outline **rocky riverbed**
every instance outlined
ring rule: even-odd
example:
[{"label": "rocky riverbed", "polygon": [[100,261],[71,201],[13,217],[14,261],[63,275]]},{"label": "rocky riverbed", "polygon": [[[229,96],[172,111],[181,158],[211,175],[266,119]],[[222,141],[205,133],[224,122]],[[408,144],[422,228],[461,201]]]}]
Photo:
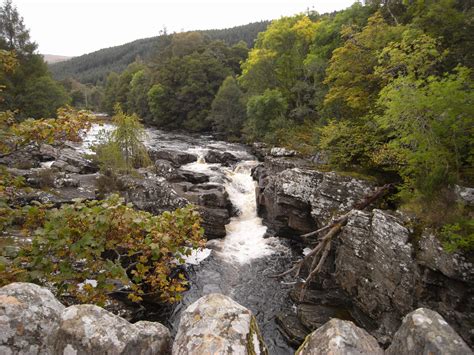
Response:
[{"label": "rocky riverbed", "polygon": [[[384,210],[375,205],[364,211],[355,211],[334,243],[319,278],[311,283],[302,302],[298,300],[300,280],[287,277],[282,280],[269,277],[284,271],[303,256],[303,251],[312,245],[299,236],[321,227],[338,215],[349,210],[353,204],[375,189],[374,182],[317,169],[322,157],[311,160],[298,157],[295,152],[255,145],[252,150],[242,145],[216,141],[210,137],[162,132],[154,129],[147,129],[148,137],[146,144],[154,164],[149,168],[139,170],[139,176],[123,176],[118,181],[122,195],[137,208],[158,214],[193,202],[201,213],[208,241],[206,249],[197,252],[187,259],[186,269],[190,282],[190,288],[168,318],[146,311],[141,318],[150,321],[160,320],[169,328],[172,336],[176,335],[185,310],[204,296],[210,294],[224,294],[250,311],[259,327],[262,340],[270,354],[292,354],[310,332],[318,331],[333,318],[344,320],[367,331],[367,350],[372,348],[374,341],[384,348],[395,342],[396,332],[405,316],[419,307],[426,307],[439,313],[461,336],[468,344],[473,345],[472,321],[474,317],[473,296],[474,271],[466,255],[445,253],[436,238],[429,231],[415,232],[411,218],[396,211]],[[77,198],[93,199],[101,196],[99,170],[87,157],[100,129],[114,129],[109,124],[102,127],[95,125],[81,145],[68,144],[60,149],[46,145],[34,147],[26,154],[13,155],[1,162],[12,174],[24,176],[33,189],[17,197],[19,205],[36,200],[55,204],[68,203]],[[2,254],[13,254],[18,245],[30,242],[9,231],[2,238]],[[343,334],[353,332],[344,324],[336,322],[326,326]],[[460,189],[459,197],[469,203],[472,190]],[[324,341],[326,332],[320,331],[318,341]],[[101,311],[87,310],[97,315]],[[400,350],[405,345],[396,343]]]}]

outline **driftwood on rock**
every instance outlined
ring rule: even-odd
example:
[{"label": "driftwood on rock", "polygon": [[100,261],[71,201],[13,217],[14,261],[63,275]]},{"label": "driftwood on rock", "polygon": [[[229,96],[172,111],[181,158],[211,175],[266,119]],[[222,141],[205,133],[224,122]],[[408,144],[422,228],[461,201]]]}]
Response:
[{"label": "driftwood on rock", "polygon": [[[387,193],[393,185],[391,184],[387,184],[377,189],[374,193],[373,193],[365,197],[354,205],[350,211],[338,217],[327,225],[317,230],[300,236],[302,238],[310,238],[320,235],[318,243],[314,247],[306,256],[299,261],[290,269],[280,274],[271,277],[278,278],[294,273],[296,278],[300,273],[303,265],[307,262],[311,260],[311,264],[308,275],[304,281],[301,289],[299,298],[301,302],[304,297],[306,289],[309,283],[321,270],[328,255],[331,248],[331,243],[335,236],[337,236],[342,227],[346,224],[353,211],[358,210],[363,210]],[[326,231],[326,234],[322,235],[320,234]]]}]

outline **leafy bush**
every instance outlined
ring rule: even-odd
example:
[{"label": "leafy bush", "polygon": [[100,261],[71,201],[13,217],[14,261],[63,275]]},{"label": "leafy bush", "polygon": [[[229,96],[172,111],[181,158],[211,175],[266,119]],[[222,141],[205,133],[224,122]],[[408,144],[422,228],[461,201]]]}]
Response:
[{"label": "leafy bush", "polygon": [[115,115],[112,120],[116,126],[115,130],[111,132],[101,132],[102,136],[99,138],[100,142],[94,149],[96,153],[96,157],[103,172],[109,171],[115,173],[130,173],[135,168],[143,167],[148,165],[150,161],[146,148],[143,143],[146,134],[142,125],[137,115],[126,115],[117,104]]},{"label": "leafy bush", "polygon": [[461,218],[458,222],[451,224],[447,224],[442,228],[441,233],[442,240],[444,249],[449,252],[453,252],[458,250],[469,251],[474,251],[474,218]]},{"label": "leafy bush", "polygon": [[[102,201],[77,202],[71,205],[63,205],[57,209],[47,210],[42,219],[42,226],[36,230],[32,245],[22,250],[19,256],[9,265],[0,265],[0,272],[2,283],[14,281],[26,281],[52,285],[57,291],[58,296],[72,296],[83,302],[92,302],[103,304],[108,294],[116,289],[114,283],[122,285],[131,301],[138,302],[146,297],[168,302],[174,302],[180,299],[180,292],[184,291],[187,283],[183,275],[175,271],[177,265],[183,262],[182,257],[190,254],[192,249],[203,246],[203,230],[200,225],[200,215],[190,206],[157,216],[141,211],[134,210],[130,205],[126,205],[116,194]],[[95,287],[87,280],[96,280]]]}]

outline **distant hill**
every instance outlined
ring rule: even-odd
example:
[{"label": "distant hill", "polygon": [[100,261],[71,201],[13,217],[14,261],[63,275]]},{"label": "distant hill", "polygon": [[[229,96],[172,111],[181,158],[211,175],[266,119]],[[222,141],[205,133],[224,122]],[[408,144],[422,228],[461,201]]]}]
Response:
[{"label": "distant hill", "polygon": [[43,54],[41,55],[45,58],[44,59],[48,64],[52,64],[56,63],[63,62],[72,58],[71,56],[67,56],[48,54]]},{"label": "distant hill", "polygon": [[[138,57],[144,60],[148,59],[162,47],[166,45],[163,35],[155,37],[141,39],[122,45],[103,49],[58,63],[53,63],[49,66],[54,78],[58,80],[62,80],[71,77],[83,83],[99,84],[105,80],[109,72],[113,71],[117,72],[121,72]],[[222,40],[231,45],[243,41],[247,43],[249,47],[252,47],[258,33],[264,31],[270,22],[268,21],[262,21],[226,29],[220,29],[197,31],[206,35],[212,40]]]}]

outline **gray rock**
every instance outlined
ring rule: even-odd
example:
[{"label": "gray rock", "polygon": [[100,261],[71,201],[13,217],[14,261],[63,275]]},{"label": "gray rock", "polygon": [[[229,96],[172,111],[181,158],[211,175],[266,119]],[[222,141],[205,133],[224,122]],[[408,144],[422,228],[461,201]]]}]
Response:
[{"label": "gray rock", "polygon": [[230,166],[238,162],[240,160],[236,156],[231,153],[214,150],[209,150],[206,154],[204,158],[207,163],[217,163],[221,164],[225,166]]},{"label": "gray rock", "polygon": [[402,325],[395,335],[392,343],[385,353],[388,355],[411,354],[453,355],[467,355],[473,353],[463,340],[437,312],[424,308],[419,308],[404,317]]},{"label": "gray rock", "polygon": [[[384,352],[379,346],[375,338],[362,329],[354,325],[354,323],[337,319],[333,319],[306,337],[305,341],[295,354],[300,355],[323,355],[327,354],[336,355],[382,355]],[[409,354],[407,353],[399,353],[402,354]]]},{"label": "gray rock", "polygon": [[150,354],[168,354],[170,346],[170,334],[168,329],[159,323],[143,321],[133,324],[99,307],[92,305],[75,305],[67,308],[62,312],[60,326],[55,340],[54,349],[57,354]]},{"label": "gray rock", "polygon": [[205,230],[205,237],[210,240],[211,239],[221,238],[225,237],[226,233],[225,225],[229,223],[232,210],[232,206],[228,194],[223,186],[215,184],[199,184],[195,185],[185,182],[186,183],[175,184],[177,193],[191,203],[196,204],[203,220],[201,224]]},{"label": "gray rock", "polygon": [[419,264],[427,267],[434,271],[438,271],[447,277],[457,280],[463,281],[474,282],[474,269],[472,264],[465,256],[458,252],[453,253],[449,253],[445,251],[437,237],[431,233],[425,231],[418,242],[418,250],[416,254],[416,258]]},{"label": "gray rock", "polygon": [[464,203],[469,206],[474,206],[474,188],[456,185],[454,191],[458,200]]},{"label": "gray rock", "polygon": [[156,160],[158,159],[170,161],[174,167],[179,167],[183,165],[197,161],[197,156],[193,154],[181,151],[169,149],[162,149],[158,150],[152,150],[148,152],[152,160]]},{"label": "gray rock", "polygon": [[255,318],[250,311],[226,296],[219,294],[210,294],[201,298],[189,306],[182,314],[176,337],[173,344],[172,355],[194,354],[268,354],[259,331]]},{"label": "gray rock", "polygon": [[270,149],[267,145],[267,144],[260,142],[254,142],[251,147],[251,151],[253,155],[254,155],[260,160],[264,160],[266,156],[270,153]]},{"label": "gray rock", "polygon": [[170,161],[161,159],[157,159],[155,162],[154,172],[157,174],[155,175],[165,178],[166,180],[171,182],[182,181],[182,177],[180,175],[177,170]]},{"label": "gray rock", "polygon": [[[274,174],[272,169],[263,172],[259,169],[254,170],[254,176],[258,176],[259,185],[257,191],[257,202],[259,215],[263,217],[265,224],[275,231],[278,235],[290,237],[312,231],[325,224],[333,215],[335,211],[342,212],[347,210],[356,202],[373,190],[373,185],[363,180],[338,175],[331,172],[326,173],[302,168],[290,168]],[[265,166],[269,165],[266,159]]]},{"label": "gray rock", "polygon": [[183,179],[184,180],[189,182],[193,184],[200,184],[204,183],[209,182],[209,176],[207,175],[202,173],[185,170],[179,170],[179,174]]},{"label": "gray rock", "polygon": [[[413,247],[408,241],[409,233],[400,220],[384,211],[376,210],[370,212],[355,211],[339,236],[340,243],[336,252],[336,265],[335,278],[339,285],[352,297],[355,304],[368,316],[383,323],[383,319],[387,313],[395,312],[400,317],[413,309],[416,303],[415,289],[418,276],[417,265],[412,257]],[[389,334],[394,332],[399,324],[388,322],[392,329],[385,329]]]},{"label": "gray rock", "polygon": [[187,200],[179,196],[170,184],[165,179],[150,173],[146,178],[142,177],[122,176],[120,177],[120,181],[124,189],[122,193],[127,203],[130,202],[137,208],[155,214],[160,214],[166,211],[170,211],[183,207],[189,203]]},{"label": "gray rock", "polygon": [[29,283],[12,283],[0,288],[0,354],[53,354],[51,346],[56,336],[59,326],[61,313],[64,307],[53,295],[50,291],[37,285]]},{"label": "gray rock", "polygon": [[75,149],[71,148],[63,148],[58,150],[58,152],[56,160],[51,167],[56,168],[62,171],[74,173],[84,173],[82,174],[94,173],[98,171],[98,166],[90,160],[85,158],[80,152]]},{"label": "gray rock", "polygon": [[270,155],[274,157],[292,157],[296,155],[297,154],[296,151],[285,148],[279,147],[272,147],[270,151]]}]

